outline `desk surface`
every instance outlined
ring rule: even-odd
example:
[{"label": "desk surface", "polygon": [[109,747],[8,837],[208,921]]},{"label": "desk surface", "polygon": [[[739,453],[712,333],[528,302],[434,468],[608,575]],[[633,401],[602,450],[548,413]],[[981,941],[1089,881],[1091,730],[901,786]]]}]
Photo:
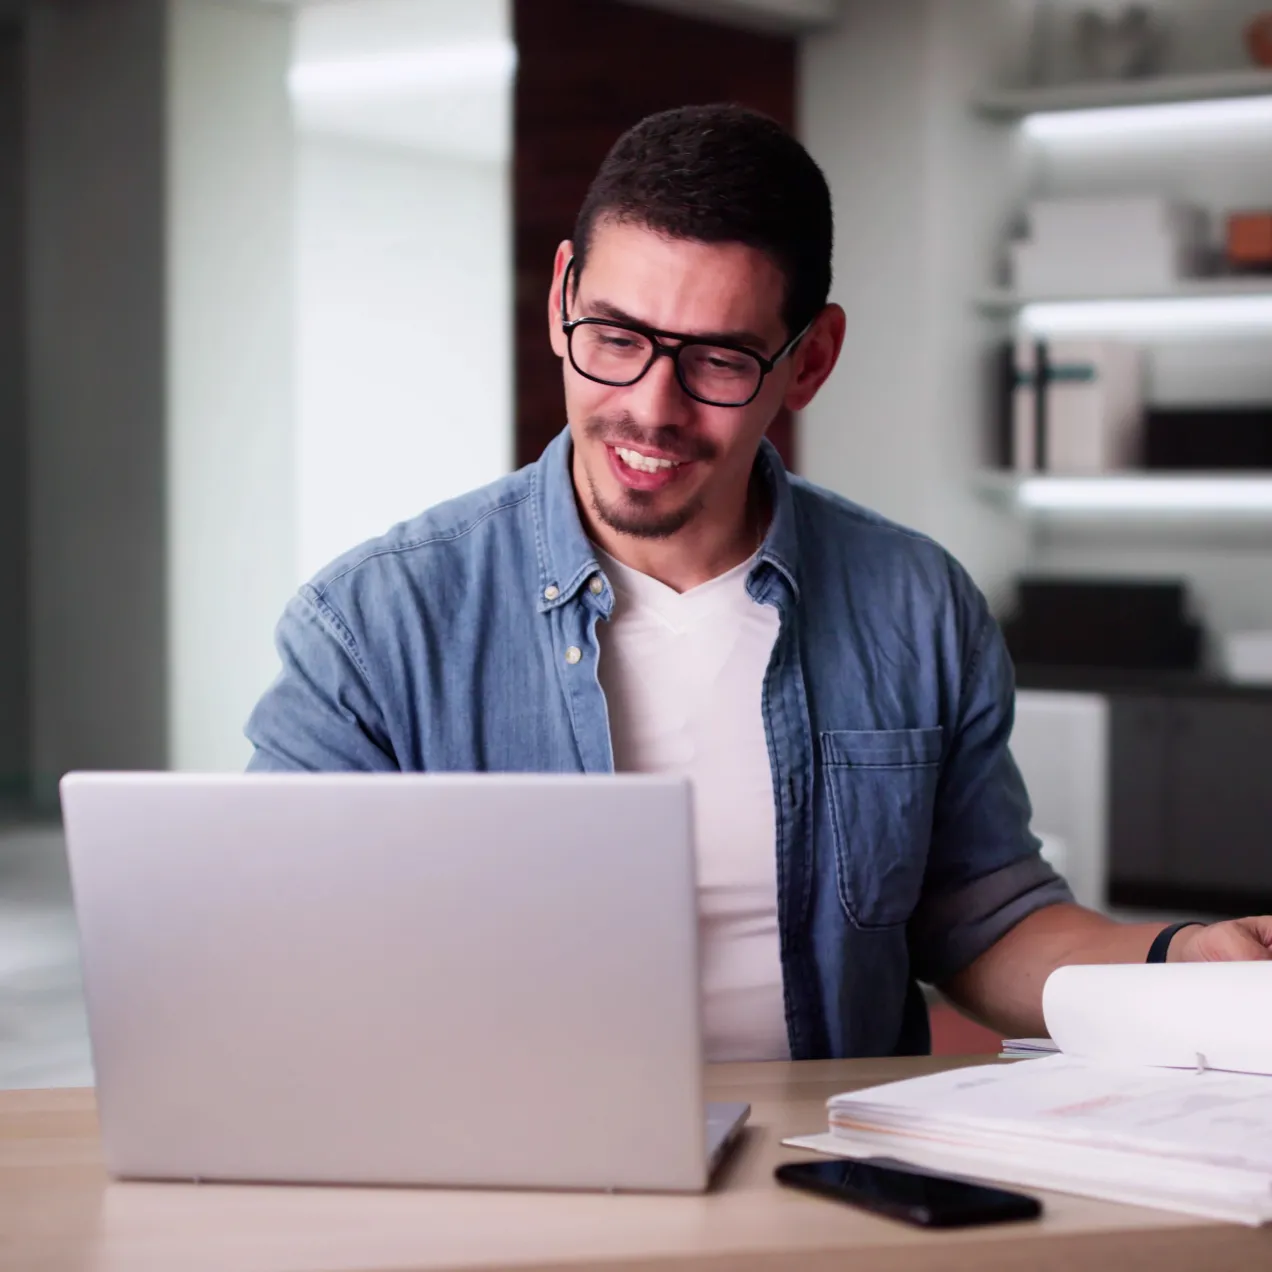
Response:
[{"label": "desk surface", "polygon": [[1239,1269],[1272,1268],[1272,1231],[1209,1223],[1178,1215],[1045,1193],[1043,1221],[941,1234],[916,1230],[776,1185],[771,1174],[776,1163],[803,1155],[780,1146],[781,1137],[823,1130],[826,1098],[836,1092],[948,1066],[948,1059],[719,1066],[709,1072],[710,1098],[751,1101],[751,1126],[708,1195],[692,1197],[112,1183],[102,1168],[92,1091],[27,1091],[0,1093],[0,1266],[44,1272],[274,1272],[356,1272],[450,1269],[597,1269],[747,1272],[791,1267],[807,1272],[940,1269],[979,1272],[1074,1268]]}]

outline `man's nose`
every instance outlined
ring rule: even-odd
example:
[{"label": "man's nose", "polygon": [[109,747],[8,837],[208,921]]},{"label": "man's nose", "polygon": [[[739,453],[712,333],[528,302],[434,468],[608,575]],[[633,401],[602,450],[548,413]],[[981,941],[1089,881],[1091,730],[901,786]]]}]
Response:
[{"label": "man's nose", "polygon": [[654,426],[687,422],[693,413],[695,403],[684,391],[677,377],[673,358],[669,356],[658,356],[643,377],[628,390],[627,407],[639,423]]}]

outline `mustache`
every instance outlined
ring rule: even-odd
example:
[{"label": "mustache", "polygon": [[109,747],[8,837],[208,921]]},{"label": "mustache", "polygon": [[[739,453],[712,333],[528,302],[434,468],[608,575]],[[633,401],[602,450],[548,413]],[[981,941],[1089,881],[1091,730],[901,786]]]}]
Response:
[{"label": "mustache", "polygon": [[585,434],[591,440],[610,445],[627,445],[633,448],[654,451],[681,462],[708,461],[716,458],[719,449],[707,439],[687,433],[680,427],[672,425],[642,428],[628,412],[612,416],[592,416],[585,423]]}]

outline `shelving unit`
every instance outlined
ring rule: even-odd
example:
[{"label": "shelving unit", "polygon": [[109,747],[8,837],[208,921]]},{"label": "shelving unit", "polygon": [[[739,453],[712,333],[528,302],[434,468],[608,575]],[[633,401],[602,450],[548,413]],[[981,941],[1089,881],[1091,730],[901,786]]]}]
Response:
[{"label": "shelving unit", "polygon": [[1054,87],[992,90],[981,93],[973,101],[973,109],[983,117],[1008,122],[1017,121],[1031,114],[1225,100],[1265,96],[1272,97],[1272,71],[1250,70],[1200,75],[1163,76],[1130,81],[1086,83]]},{"label": "shelving unit", "polygon": [[[1272,70],[1249,69],[1220,73],[1153,77],[1139,80],[983,91],[972,100],[972,112],[989,123],[1020,124],[1027,140],[1044,146],[1062,134],[1069,162],[1090,144],[1097,171],[1108,180],[1107,154],[1139,146],[1139,132],[1150,137],[1151,154],[1160,144],[1153,131],[1193,138],[1195,125],[1224,137],[1224,119],[1252,125],[1254,136],[1272,138]],[[1239,527],[1263,535],[1272,532],[1272,473],[1180,473],[1137,471],[1090,475],[992,471],[979,472],[974,481],[977,496],[1029,522],[1123,524],[1169,521],[1203,530],[1205,526]],[[985,319],[1037,332],[1097,334],[1151,341],[1210,335],[1268,342],[1268,361],[1272,365],[1272,276],[1190,278],[1163,292],[1093,292],[1075,295],[1028,294],[992,287],[971,298],[973,309]],[[1078,120],[1078,112],[1100,112],[1099,119]],[[1107,150],[1116,134],[1116,149]]]}]

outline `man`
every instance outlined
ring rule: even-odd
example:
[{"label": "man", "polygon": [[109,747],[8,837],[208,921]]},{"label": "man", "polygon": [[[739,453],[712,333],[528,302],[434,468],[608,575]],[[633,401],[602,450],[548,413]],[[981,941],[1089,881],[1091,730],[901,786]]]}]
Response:
[{"label": "man", "polygon": [[[1010,1033],[1040,1033],[1042,982],[1061,963],[1144,961],[1162,926],[1116,924],[1075,905],[1065,884],[1039,857],[1023,783],[1008,750],[1014,699],[1012,670],[996,623],[968,576],[937,544],[787,474],[763,434],[780,409],[806,407],[833,369],[846,335],[843,310],[829,303],[832,219],[825,178],[803,148],[770,120],[735,107],[686,108],[647,118],[617,141],[556,258],[548,306],[550,340],[563,365],[568,427],[532,466],[401,526],[334,563],[292,600],[278,628],[283,670],[248,722],[256,770],[631,770],[689,774],[695,787],[708,1056],[716,1060],[919,1053],[929,1046],[920,981],[938,985],[964,1008]],[[1187,927],[1158,941],[1172,959],[1270,958],[1272,918]]]}]

